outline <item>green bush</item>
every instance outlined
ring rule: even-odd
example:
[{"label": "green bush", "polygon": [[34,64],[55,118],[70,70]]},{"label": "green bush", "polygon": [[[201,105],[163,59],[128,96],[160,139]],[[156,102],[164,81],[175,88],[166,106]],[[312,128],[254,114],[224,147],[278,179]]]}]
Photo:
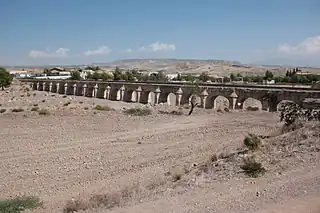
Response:
[{"label": "green bush", "polygon": [[143,107],[137,107],[133,108],[125,109],[124,112],[125,114],[137,116],[146,116],[151,114],[151,109]]},{"label": "green bush", "polygon": [[98,105],[94,108],[97,110],[104,111],[110,111],[113,109],[108,106],[104,106]]},{"label": "green bush", "polygon": [[27,209],[33,209],[41,206],[42,204],[42,203],[39,198],[35,197],[19,197],[17,198],[0,201],[0,213],[19,213]]}]

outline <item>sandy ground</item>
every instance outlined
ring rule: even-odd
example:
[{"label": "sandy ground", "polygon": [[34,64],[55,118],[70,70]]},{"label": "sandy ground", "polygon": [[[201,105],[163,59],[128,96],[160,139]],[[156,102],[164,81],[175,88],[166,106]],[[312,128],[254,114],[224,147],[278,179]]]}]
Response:
[{"label": "sandy ground", "polygon": [[[193,116],[158,114],[158,110],[169,110],[166,106],[155,107],[151,116],[130,116],[123,113],[120,109],[131,107],[135,104],[97,100],[80,97],[65,97],[58,95],[53,96],[45,92],[26,91],[27,86],[13,85],[11,90],[1,91],[0,109],[8,109],[0,115],[1,143],[0,156],[0,200],[21,195],[37,195],[44,201],[43,207],[29,212],[62,212],[67,201],[73,199],[85,199],[94,194],[103,194],[120,191],[125,189],[136,190],[135,194],[117,207],[111,209],[97,208],[84,211],[88,213],[119,212],[155,213],[166,212],[182,213],[193,212],[217,212],[300,213],[305,212],[316,213],[320,212],[320,182],[319,149],[319,128],[305,133],[310,139],[307,148],[300,148],[289,153],[285,149],[291,146],[284,145],[274,150],[265,162],[267,173],[260,178],[249,178],[240,172],[236,161],[218,160],[215,170],[206,173],[196,174],[199,165],[208,160],[213,154],[226,155],[242,148],[244,137],[249,133],[264,135],[276,134],[279,127],[277,114],[265,112],[247,112],[243,111],[224,113],[216,113],[211,110],[195,109]],[[265,140],[276,147],[279,141],[297,141],[298,135],[289,134]],[[116,110],[110,111],[98,111],[91,109],[95,104],[107,105]],[[40,115],[35,111],[30,111],[34,104],[49,111],[50,115]],[[180,181],[173,181],[171,174],[184,169],[189,172],[184,172]],[[24,108],[23,112],[14,113],[9,109]],[[70,101],[69,106],[62,106]],[[188,109],[183,109],[186,115]]]}]

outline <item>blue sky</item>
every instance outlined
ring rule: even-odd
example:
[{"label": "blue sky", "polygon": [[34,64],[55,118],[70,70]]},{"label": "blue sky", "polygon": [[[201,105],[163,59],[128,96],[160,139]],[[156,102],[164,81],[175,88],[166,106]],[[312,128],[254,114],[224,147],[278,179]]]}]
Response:
[{"label": "blue sky", "polygon": [[320,0],[197,0],[91,0],[0,0],[1,11],[0,16],[1,33],[0,38],[0,64],[17,65],[70,64],[78,64],[104,62],[128,58],[185,58],[238,60],[244,63],[256,62],[267,63],[277,62],[290,63],[297,63],[303,65],[320,65]]}]

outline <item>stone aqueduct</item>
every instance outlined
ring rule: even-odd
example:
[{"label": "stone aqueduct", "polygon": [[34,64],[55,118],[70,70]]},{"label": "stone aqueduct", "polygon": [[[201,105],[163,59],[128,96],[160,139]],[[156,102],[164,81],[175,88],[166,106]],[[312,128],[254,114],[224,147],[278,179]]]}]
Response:
[{"label": "stone aqueduct", "polygon": [[[73,81],[69,80],[61,81],[30,79],[23,80],[31,83],[34,90],[46,91],[54,93],[99,98],[117,101],[134,102],[156,104],[168,102],[172,101],[170,104],[179,106],[189,103],[190,97],[194,94],[194,85],[190,84],[176,83],[124,82],[119,82],[111,81],[107,82],[95,81]],[[197,94],[200,106],[207,109],[216,108],[219,103],[223,102],[224,106],[228,105],[229,109],[243,108],[245,100],[249,98],[255,99],[260,101],[262,110],[276,111],[279,103],[283,101],[291,101],[301,106],[305,98],[320,98],[320,89],[285,87],[261,85],[207,84],[198,85],[199,90]]]}]

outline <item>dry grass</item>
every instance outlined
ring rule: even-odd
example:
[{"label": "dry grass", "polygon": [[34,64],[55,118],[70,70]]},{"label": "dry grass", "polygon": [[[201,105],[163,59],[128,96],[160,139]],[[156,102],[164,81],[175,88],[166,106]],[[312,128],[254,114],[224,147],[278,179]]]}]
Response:
[{"label": "dry grass", "polygon": [[118,192],[109,193],[105,194],[96,194],[92,195],[89,199],[85,200],[86,199],[80,199],[67,201],[67,202],[63,210],[64,213],[71,213],[76,212],[82,210],[87,210],[91,209],[100,208],[110,209],[118,206],[122,206],[126,204],[128,202],[135,198],[139,198],[142,190],[138,185],[133,185],[135,186],[125,188]]},{"label": "dry grass", "polygon": [[253,134],[249,134],[249,135],[245,137],[244,141],[244,145],[250,150],[255,150],[259,149],[259,146],[260,148],[262,142],[260,138],[257,135]]},{"label": "dry grass", "polygon": [[244,159],[244,163],[241,167],[244,173],[250,177],[252,177],[256,178],[260,176],[261,175],[265,174],[266,170],[262,165],[262,164],[256,161],[254,157],[251,156]]},{"label": "dry grass", "polygon": [[32,107],[30,111],[38,111],[40,108],[37,106],[33,107]]},{"label": "dry grass", "polygon": [[126,114],[136,116],[146,116],[152,114],[151,109],[144,107],[135,107],[133,108],[125,109],[124,112]]},{"label": "dry grass", "polygon": [[50,113],[48,109],[40,109],[39,111],[38,109],[38,114],[41,115],[49,115]]},{"label": "dry grass", "polygon": [[25,110],[22,108],[15,108],[10,111],[14,112],[23,112]]}]

